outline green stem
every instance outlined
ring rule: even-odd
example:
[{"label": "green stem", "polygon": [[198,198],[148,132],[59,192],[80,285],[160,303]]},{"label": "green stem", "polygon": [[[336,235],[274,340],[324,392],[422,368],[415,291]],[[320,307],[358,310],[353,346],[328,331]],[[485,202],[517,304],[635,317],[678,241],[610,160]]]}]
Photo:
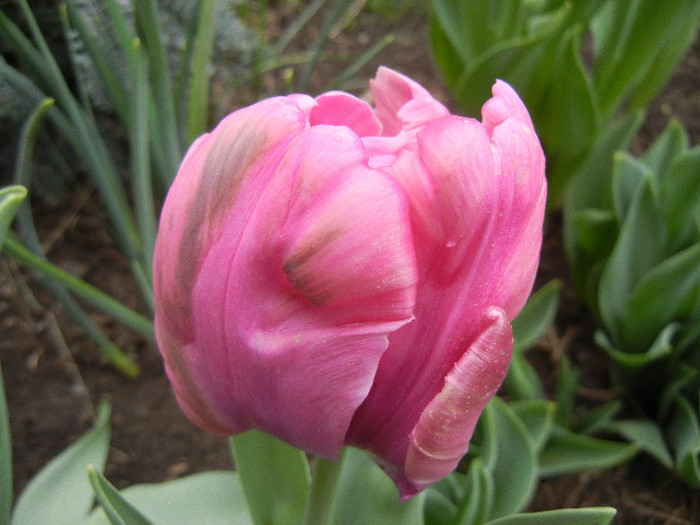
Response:
[{"label": "green stem", "polygon": [[346,449],[344,449],[340,458],[338,461],[332,461],[317,457],[314,460],[311,485],[309,498],[306,510],[305,525],[327,525],[331,523],[332,514],[334,507],[336,492],[342,469]]}]

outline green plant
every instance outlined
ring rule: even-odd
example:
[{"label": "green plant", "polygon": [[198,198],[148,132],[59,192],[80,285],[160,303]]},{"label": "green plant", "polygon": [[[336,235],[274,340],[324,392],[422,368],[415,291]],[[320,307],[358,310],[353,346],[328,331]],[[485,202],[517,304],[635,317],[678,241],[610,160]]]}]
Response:
[{"label": "green plant", "polygon": [[[584,178],[594,177],[586,166],[590,157],[598,155],[603,135],[617,126],[617,119],[643,111],[667,80],[694,37],[700,12],[700,4],[692,0],[661,2],[654,0],[600,0],[584,1],[562,0],[478,0],[467,2],[432,0],[431,36],[435,59],[449,87],[462,107],[470,114],[479,109],[475,104],[486,97],[489,88],[495,78],[501,78],[512,84],[529,108],[546,153],[551,206],[560,206],[568,182],[579,175]],[[623,143],[616,143],[615,148],[624,147]]]},{"label": "green plant", "polygon": [[690,148],[687,134],[680,124],[673,121],[643,156],[639,159],[624,151],[615,154],[606,192],[600,195],[596,205],[584,208],[571,207],[566,209],[568,237],[567,250],[580,289],[601,323],[595,339],[611,358],[613,382],[626,388],[630,404],[646,422],[621,422],[613,425],[620,433],[641,444],[667,466],[672,467],[690,484],[700,486],[698,455],[700,451],[700,427],[698,420],[700,353],[700,147]]}]

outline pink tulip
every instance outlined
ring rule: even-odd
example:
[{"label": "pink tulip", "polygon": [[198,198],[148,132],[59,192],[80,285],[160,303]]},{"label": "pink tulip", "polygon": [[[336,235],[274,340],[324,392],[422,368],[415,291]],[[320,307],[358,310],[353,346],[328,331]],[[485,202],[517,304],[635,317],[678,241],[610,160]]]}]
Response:
[{"label": "pink tulip", "polygon": [[467,450],[478,417],[505,377],[512,353],[511,320],[518,314],[530,291],[538,262],[546,192],[543,153],[524,105],[510,86],[498,80],[482,112],[482,122],[452,115],[419,84],[389,69],[380,68],[370,87],[376,108],[346,93],[329,92],[314,99],[305,95],[271,98],[235,112],[190,147],[163,208],[154,262],[157,339],[180,406],[198,426],[228,436],[256,427],[313,454],[335,459],[345,444],[367,449],[395,482],[405,499],[451,472]]}]

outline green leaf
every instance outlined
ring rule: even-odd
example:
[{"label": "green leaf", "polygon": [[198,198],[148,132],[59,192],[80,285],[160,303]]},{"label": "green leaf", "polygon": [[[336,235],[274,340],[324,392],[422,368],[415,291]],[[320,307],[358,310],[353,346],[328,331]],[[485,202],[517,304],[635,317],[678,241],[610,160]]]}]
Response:
[{"label": "green leaf", "polygon": [[424,515],[425,525],[442,525],[455,523],[457,514],[457,508],[454,502],[444,494],[438,490],[434,490],[432,486],[425,490],[424,505]]},{"label": "green leaf", "polygon": [[673,351],[672,340],[680,328],[679,324],[673,323],[666,326],[648,348],[640,348],[633,351],[625,351],[618,348],[614,345],[603,331],[599,330],[594,334],[594,339],[597,344],[609,354],[611,358],[621,365],[626,368],[640,368],[670,355]]},{"label": "green leaf", "polygon": [[683,479],[694,487],[700,487],[700,466],[699,462],[700,448],[700,425],[697,414],[685,397],[679,396],[677,400],[668,427],[668,438],[674,455],[675,467]]},{"label": "green leaf", "polygon": [[599,288],[599,309],[602,321],[613,341],[619,343],[621,332],[621,323],[629,293],[642,277],[653,267],[664,259],[668,234],[659,216],[653,191],[653,182],[651,177],[645,177],[638,189],[629,208],[626,219],[622,225],[616,245],[602,273]]},{"label": "green leaf", "polygon": [[621,400],[616,400],[584,413],[578,420],[575,426],[575,430],[579,433],[587,435],[591,435],[600,430],[608,427],[623,407]]},{"label": "green leaf", "polygon": [[255,430],[249,431],[229,438],[231,445],[239,478],[255,524],[274,524],[301,523],[304,517],[309,492],[310,478],[308,462],[303,452],[265,433]]},{"label": "green leaf", "polygon": [[539,375],[522,354],[513,354],[513,356],[504,384],[510,397],[516,400],[521,400],[540,399],[544,397],[544,393]]},{"label": "green leaf", "polygon": [[700,300],[700,241],[693,246],[665,260],[645,274],[629,295],[621,324],[621,344],[624,343],[624,348],[630,351],[647,349],[652,344],[660,332],[673,321],[690,318]]},{"label": "green leaf", "polygon": [[568,358],[565,354],[561,359],[557,373],[557,380],[555,396],[556,405],[555,422],[565,427],[569,427],[571,423],[571,418],[573,411],[579,379],[579,370],[572,366]]},{"label": "green leaf", "polygon": [[209,124],[209,105],[210,77],[209,73],[213,51],[215,29],[214,25],[216,9],[216,2],[212,0],[200,0],[198,8],[198,20],[193,53],[192,74],[190,78],[190,85],[188,101],[188,108],[186,142],[188,144],[192,143],[197,137],[207,131]]},{"label": "green leaf", "polygon": [[109,520],[112,525],[151,525],[151,522],[147,519],[135,508],[127,501],[123,497],[110,482],[91,465],[89,465],[87,471],[88,478],[92,487],[94,494]]},{"label": "green leaf", "polygon": [[673,159],[680,153],[688,148],[689,142],[689,137],[683,125],[673,117],[660,136],[656,139],[651,147],[644,153],[643,162],[650,167],[650,169],[658,175],[664,174],[669,168]]},{"label": "green leaf", "polygon": [[[1,363],[0,364],[0,456],[3,460],[0,463],[0,524],[9,524],[12,509],[13,491],[12,450],[11,435],[9,423],[9,415],[6,401]],[[0,205],[0,215],[2,215],[2,205]],[[2,202],[2,198],[0,198],[0,203]]]},{"label": "green leaf", "polygon": [[513,401],[508,404],[514,411],[517,416],[525,425],[530,435],[531,440],[536,452],[539,453],[547,441],[553,425],[556,404],[550,401],[543,399],[535,400]]},{"label": "green leaf", "polygon": [[561,282],[557,280],[552,280],[543,286],[530,297],[521,311],[512,323],[514,338],[514,353],[520,353],[534,345],[542,336],[553,321],[558,307]]},{"label": "green leaf", "polygon": [[591,507],[593,508],[569,509],[560,509],[549,511],[515,515],[504,517],[490,522],[486,525],[609,525],[616,514],[616,510],[612,508],[602,507]]},{"label": "green leaf", "polygon": [[653,171],[640,160],[628,153],[620,151],[615,153],[613,157],[613,169],[612,182],[613,204],[616,216],[621,225],[626,220],[629,209],[633,200],[646,176],[651,181],[655,180]]},{"label": "green leaf", "polygon": [[109,446],[110,432],[109,418],[111,409],[107,403],[102,403],[98,409],[96,422],[91,430],[46,465],[30,482],[17,501],[12,520],[13,525],[60,524],[73,525],[85,523],[93,502],[93,494],[85,470],[91,463],[101,470],[105,463]]},{"label": "green leaf", "polygon": [[700,161],[700,145],[690,150],[679,153],[672,161],[668,170],[660,175],[660,186],[659,205],[664,221],[668,228],[672,242],[670,250],[674,251],[685,248],[691,243],[699,240],[694,219],[696,214],[700,208]]},{"label": "green leaf", "polygon": [[[336,494],[335,506],[332,521],[333,525],[354,525],[364,523],[380,523],[384,525],[423,525],[423,503],[425,496],[421,493],[409,500],[401,503],[396,487],[389,477],[375,464],[371,461],[365,452],[354,448],[348,448],[345,452],[345,457]],[[279,523],[293,523],[290,519]]]},{"label": "green leaf", "polygon": [[28,191],[25,187],[18,185],[12,185],[0,189],[0,252],[13,220],[20,206],[26,197]]},{"label": "green leaf", "polygon": [[628,441],[639,444],[642,449],[657,459],[661,464],[670,469],[673,465],[673,460],[670,452],[667,446],[658,423],[650,420],[622,420],[612,422],[605,428],[618,434]]},{"label": "green leaf", "polygon": [[518,417],[513,409],[499,398],[495,397],[488,403],[483,416],[485,424],[491,427],[490,434],[496,438],[485,446],[491,450],[483,455],[491,457],[491,461],[485,464],[493,477],[494,485],[493,501],[489,517],[493,518],[517,512],[529,502],[537,484],[536,449],[527,427]]},{"label": "green leaf", "polygon": [[578,434],[555,425],[549,440],[540,456],[540,474],[544,476],[551,476],[588,470],[609,468],[626,462],[638,452],[640,445],[608,441]]},{"label": "green leaf", "polygon": [[476,458],[470,463],[467,475],[463,478],[464,484],[463,494],[459,502],[458,516],[455,521],[455,525],[480,525],[485,522],[491,511],[493,505],[494,491],[494,480],[492,475],[486,468],[481,458]]},{"label": "green leaf", "polygon": [[[237,473],[227,471],[210,471],[188,476],[177,480],[159,483],[134,485],[121,491],[121,496],[151,522],[156,525],[186,525],[202,523],[208,525],[253,525]],[[90,525],[105,525],[109,522],[102,510],[98,508],[92,513]]]}]

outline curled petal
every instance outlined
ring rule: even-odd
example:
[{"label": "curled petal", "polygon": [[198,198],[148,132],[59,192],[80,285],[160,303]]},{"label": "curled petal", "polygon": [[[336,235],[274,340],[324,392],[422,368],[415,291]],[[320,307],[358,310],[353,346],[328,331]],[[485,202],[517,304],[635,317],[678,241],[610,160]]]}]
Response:
[{"label": "curled petal", "polygon": [[[492,307],[486,313],[484,321],[486,325],[477,340],[473,343],[447,376],[442,391],[426,406],[410,436],[410,441],[406,458],[405,475],[416,492],[444,477],[456,467],[461,457],[465,454],[478,419],[485,406],[497,391],[507,372],[511,357],[513,343],[511,327],[503,309]],[[410,492],[404,490],[403,497],[411,496]]]},{"label": "curled petal", "polygon": [[497,80],[492,89],[493,97],[486,102],[482,108],[482,123],[490,134],[496,127],[509,118],[516,118],[525,124],[533,131],[534,127],[531,118],[527,109],[513,88],[508,84],[501,80]]},{"label": "curled petal", "polygon": [[370,81],[370,87],[375,104],[375,110],[384,127],[382,135],[387,136],[397,135],[401,131],[407,131],[420,126],[432,120],[449,115],[449,111],[431,96],[429,92],[418,83],[395,71],[385,67],[380,67],[374,80]]},{"label": "curled petal", "polygon": [[336,91],[332,91],[321,95],[315,99],[317,104],[310,112],[310,126],[329,125],[347,126],[360,137],[381,135],[382,126],[370,105],[363,101],[347,93]]}]

